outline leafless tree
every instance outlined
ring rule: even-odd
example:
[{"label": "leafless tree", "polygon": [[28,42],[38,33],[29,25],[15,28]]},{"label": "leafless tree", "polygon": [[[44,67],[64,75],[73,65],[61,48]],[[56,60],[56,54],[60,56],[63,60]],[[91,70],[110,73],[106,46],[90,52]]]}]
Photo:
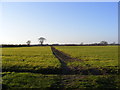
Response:
[{"label": "leafless tree", "polygon": [[26,42],[28,46],[30,45],[31,41],[29,40]]},{"label": "leafless tree", "polygon": [[46,39],[43,37],[42,37],[38,38],[38,39],[41,45],[43,45],[43,44]]}]

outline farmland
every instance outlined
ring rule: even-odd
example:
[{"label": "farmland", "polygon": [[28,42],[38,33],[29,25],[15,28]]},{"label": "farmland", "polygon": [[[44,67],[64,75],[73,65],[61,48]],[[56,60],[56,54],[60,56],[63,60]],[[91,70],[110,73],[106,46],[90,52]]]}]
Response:
[{"label": "farmland", "polygon": [[27,72],[37,72],[46,73],[57,72],[59,69],[61,65],[61,64],[55,57],[52,53],[50,49],[50,47],[20,47],[18,48],[3,48],[2,57],[2,64],[3,68],[2,66],[3,71],[12,71],[21,72],[19,71],[24,72],[22,71]]},{"label": "farmland", "polygon": [[[3,88],[54,88],[105,88],[118,88],[119,86],[119,82],[117,73],[118,71],[118,47],[116,46],[55,46],[55,50],[51,50],[50,46],[40,46],[38,47],[16,47],[2,48],[2,65],[3,73],[2,71],[3,84]],[[102,72],[97,72],[100,70]],[[59,52],[61,52],[60,56]],[[88,72],[88,73],[85,72],[89,71]]]},{"label": "farmland", "polygon": [[115,75],[60,75],[62,76],[58,75],[47,75],[31,73],[20,73],[10,72],[6,72],[8,73],[3,73],[7,75],[3,76],[3,87],[6,88],[38,88],[36,89],[40,88],[44,89],[45,88],[62,88],[60,89],[68,88],[72,89],[72,88],[76,89],[83,88],[107,88],[105,89],[110,88],[118,88],[120,84],[118,83],[120,82],[117,76]]},{"label": "farmland", "polygon": [[77,58],[83,62],[77,61],[71,61],[73,62],[66,61],[67,65],[70,67],[85,67],[82,69],[88,69],[92,68],[96,69],[95,68],[99,69],[103,70],[101,69],[106,69],[110,71],[110,72],[107,73],[117,73],[118,65],[118,46],[75,46],[77,47],[72,46],[66,47],[68,46],[61,46],[59,47],[55,47],[59,50],[67,54],[72,57]]}]

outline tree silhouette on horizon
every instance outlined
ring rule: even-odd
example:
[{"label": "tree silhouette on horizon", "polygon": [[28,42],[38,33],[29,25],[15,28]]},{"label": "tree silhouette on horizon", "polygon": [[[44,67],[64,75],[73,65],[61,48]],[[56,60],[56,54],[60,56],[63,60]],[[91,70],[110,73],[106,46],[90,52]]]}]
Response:
[{"label": "tree silhouette on horizon", "polygon": [[31,42],[31,41],[29,40],[26,42],[29,47]]},{"label": "tree silhouette on horizon", "polygon": [[38,38],[40,44],[43,45],[43,44],[46,39],[43,37],[39,37],[41,38]]}]

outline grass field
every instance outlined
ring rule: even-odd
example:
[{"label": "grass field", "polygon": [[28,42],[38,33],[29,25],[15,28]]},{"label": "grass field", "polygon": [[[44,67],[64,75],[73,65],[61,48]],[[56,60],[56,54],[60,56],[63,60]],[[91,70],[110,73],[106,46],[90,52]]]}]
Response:
[{"label": "grass field", "polygon": [[18,47],[16,48],[3,48],[2,51],[2,67],[3,71],[16,71],[20,72],[18,71],[24,72],[22,71],[31,72],[44,72],[42,73],[46,72],[46,73],[48,72],[49,73],[58,71],[61,65],[61,64],[57,58],[55,58],[55,57],[52,53],[50,47]]},{"label": "grass field", "polygon": [[9,88],[9,89],[18,88],[42,88],[40,89],[49,88],[59,88],[66,89],[64,88],[72,89],[89,88],[93,89],[96,88],[100,89],[104,88],[108,89],[106,88],[119,88],[120,84],[120,80],[118,79],[117,75],[47,75],[31,73],[22,73],[8,72],[4,72],[3,75],[4,75],[3,78],[4,82],[3,80],[3,87],[4,89]]},{"label": "grass field", "polygon": [[[78,74],[70,75],[72,74],[66,75],[62,75],[60,74],[61,66],[64,66],[53,54],[49,46],[44,46],[40,47],[18,47],[6,48],[2,48],[2,66],[3,70],[2,75],[3,82],[2,82],[4,90],[6,88],[77,88],[75,89],[82,88],[118,88],[120,85],[120,81],[116,72],[118,68],[118,47],[116,46],[56,46],[55,48],[71,56],[72,57],[80,59],[80,61],[65,61],[68,67],[83,69],[85,70],[88,69],[92,68],[103,69],[107,69],[112,70],[112,74],[98,75],[93,75],[90,73],[86,75]],[[79,67],[83,67],[81,68],[79,68]]]},{"label": "grass field", "polygon": [[83,61],[84,62],[77,61],[71,62],[67,62],[66,60],[67,65],[70,66],[77,67],[81,67],[81,66],[88,69],[89,68],[99,68],[103,69],[102,68],[111,70],[111,72],[116,72],[116,71],[118,68],[118,46],[62,46],[58,47],[55,47],[59,50],[71,56],[72,57],[77,58]]}]

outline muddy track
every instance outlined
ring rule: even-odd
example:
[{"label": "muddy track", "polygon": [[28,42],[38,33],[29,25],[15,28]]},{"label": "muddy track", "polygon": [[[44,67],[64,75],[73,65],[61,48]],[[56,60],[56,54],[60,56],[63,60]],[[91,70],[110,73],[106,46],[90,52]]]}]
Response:
[{"label": "muddy track", "polygon": [[61,74],[74,74],[79,73],[77,72],[75,73],[75,70],[70,68],[71,67],[68,67],[65,61],[67,61],[71,62],[77,60],[82,61],[79,59],[73,58],[66,54],[60,51],[53,47],[51,47],[51,49],[56,58],[58,58],[61,63]]},{"label": "muddy track", "polygon": [[69,69],[64,61],[65,60],[67,60],[67,58],[69,59],[69,57],[68,57],[67,57],[59,51],[53,47],[51,47],[51,49],[56,58],[58,58],[59,62],[60,60],[61,66],[61,74],[69,74],[70,73],[70,69]]},{"label": "muddy track", "polygon": [[73,61],[77,60],[78,61],[82,61],[82,60],[75,58],[74,58],[67,54],[61,51],[60,51],[53,47],[51,47],[51,49],[53,53],[56,57],[62,61]]}]

